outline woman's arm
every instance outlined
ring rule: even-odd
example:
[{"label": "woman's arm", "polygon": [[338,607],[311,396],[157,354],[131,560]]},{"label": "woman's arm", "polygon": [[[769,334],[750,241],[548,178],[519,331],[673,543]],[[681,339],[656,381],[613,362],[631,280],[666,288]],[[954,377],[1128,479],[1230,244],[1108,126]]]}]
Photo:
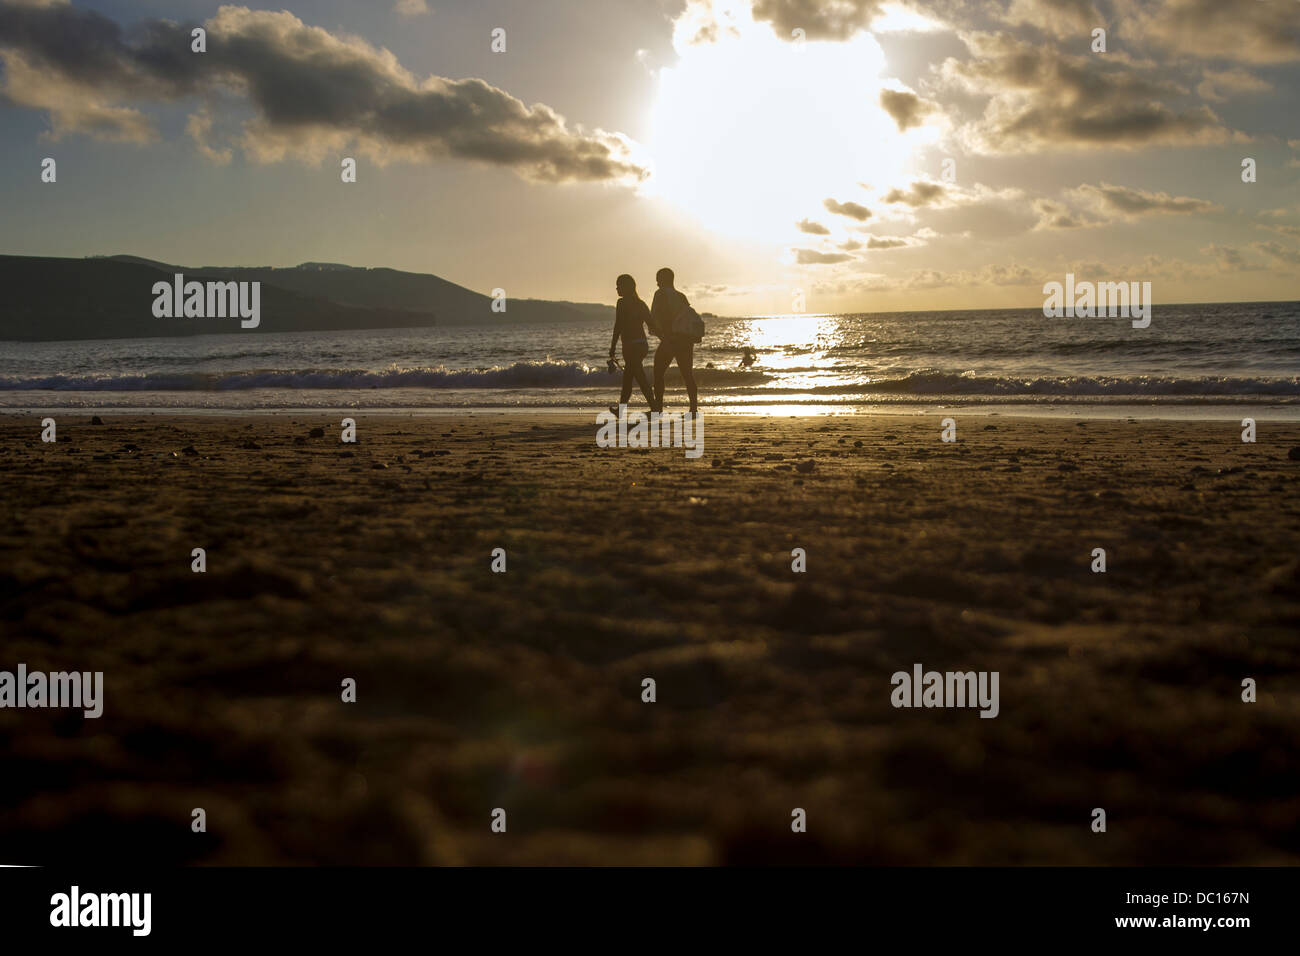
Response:
[{"label": "woman's arm", "polygon": [[615,354],[616,345],[619,339],[621,322],[620,324],[619,310],[622,305],[621,299],[619,303],[616,307],[616,313],[613,333],[609,350],[609,354],[612,358]]}]

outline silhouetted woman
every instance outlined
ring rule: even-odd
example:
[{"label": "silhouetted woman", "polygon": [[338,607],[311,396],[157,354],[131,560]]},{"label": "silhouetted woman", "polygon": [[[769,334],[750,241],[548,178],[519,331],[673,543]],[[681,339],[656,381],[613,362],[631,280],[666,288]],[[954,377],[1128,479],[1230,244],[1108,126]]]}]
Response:
[{"label": "silhouetted woman", "polygon": [[[626,405],[630,399],[634,381],[639,386],[652,411],[658,410],[659,406],[641,363],[648,354],[649,348],[645,325],[650,319],[650,310],[637,294],[635,280],[630,275],[624,274],[617,277],[616,288],[619,298],[617,303],[614,329],[609,352],[610,360],[614,359],[616,346],[621,338],[624,364],[620,405]],[[618,407],[611,409],[618,415]]]}]

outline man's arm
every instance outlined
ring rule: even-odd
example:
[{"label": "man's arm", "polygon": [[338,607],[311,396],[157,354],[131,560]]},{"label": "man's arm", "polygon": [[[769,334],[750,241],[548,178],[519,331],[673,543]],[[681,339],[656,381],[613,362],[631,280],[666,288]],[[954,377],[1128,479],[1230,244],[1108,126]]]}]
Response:
[{"label": "man's arm", "polygon": [[664,337],[664,332],[661,323],[661,317],[662,309],[661,304],[663,301],[662,290],[657,290],[654,294],[649,312],[650,318],[647,323],[653,333],[660,338]]}]

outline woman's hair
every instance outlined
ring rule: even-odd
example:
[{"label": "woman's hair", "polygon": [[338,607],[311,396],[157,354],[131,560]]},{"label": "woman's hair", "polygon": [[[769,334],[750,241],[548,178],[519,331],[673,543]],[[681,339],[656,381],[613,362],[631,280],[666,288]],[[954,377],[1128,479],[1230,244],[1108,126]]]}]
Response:
[{"label": "woman's hair", "polygon": [[636,294],[636,284],[634,278],[628,274],[620,274],[616,280],[616,286],[621,286],[625,284],[630,287],[631,292]]}]

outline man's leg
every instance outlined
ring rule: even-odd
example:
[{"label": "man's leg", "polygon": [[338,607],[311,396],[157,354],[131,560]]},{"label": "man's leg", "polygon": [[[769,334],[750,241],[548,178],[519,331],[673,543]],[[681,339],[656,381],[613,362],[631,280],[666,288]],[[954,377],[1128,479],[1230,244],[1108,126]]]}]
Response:
[{"label": "man's leg", "polygon": [[665,387],[664,382],[667,369],[673,359],[673,350],[669,340],[664,338],[660,343],[656,350],[654,361],[654,386],[655,404],[662,409]]},{"label": "man's leg", "polygon": [[689,398],[691,414],[696,412],[698,400],[697,387],[693,372],[693,344],[689,342],[680,347],[677,353],[678,366],[686,387]]}]

